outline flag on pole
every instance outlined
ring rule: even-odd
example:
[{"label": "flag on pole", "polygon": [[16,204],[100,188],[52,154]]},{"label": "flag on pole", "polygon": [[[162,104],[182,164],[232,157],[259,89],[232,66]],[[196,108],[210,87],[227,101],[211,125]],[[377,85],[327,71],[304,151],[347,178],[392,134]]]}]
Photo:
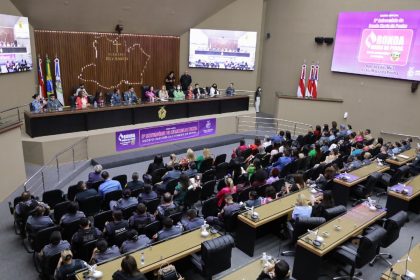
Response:
[{"label": "flag on pole", "polygon": [[46,91],[45,87],[43,74],[42,69],[42,60],[40,56],[38,56],[38,77],[39,91],[39,95],[43,96],[41,97],[46,97]]},{"label": "flag on pole", "polygon": [[57,56],[54,61],[55,65],[55,89],[57,97],[57,98],[61,104],[62,105],[64,105],[64,100],[62,86],[61,81],[60,62]]},{"label": "flag on pole", "polygon": [[307,87],[305,94],[305,98],[312,98],[312,94],[313,86],[314,82],[313,81],[315,69],[315,67],[312,63],[310,73],[308,80]]},{"label": "flag on pole", "polygon": [[47,54],[46,59],[46,89],[48,98],[51,94],[54,94],[54,90],[52,78],[51,72],[50,63],[51,62]]},{"label": "flag on pole", "polygon": [[303,98],[305,95],[305,88],[306,70],[306,64],[304,63],[301,68],[301,73],[299,83],[297,90],[297,97],[299,98]]},{"label": "flag on pole", "polygon": [[312,89],[312,90],[311,94],[313,99],[316,99],[317,97],[318,80],[319,69],[319,65],[318,64],[315,66],[314,75]]}]

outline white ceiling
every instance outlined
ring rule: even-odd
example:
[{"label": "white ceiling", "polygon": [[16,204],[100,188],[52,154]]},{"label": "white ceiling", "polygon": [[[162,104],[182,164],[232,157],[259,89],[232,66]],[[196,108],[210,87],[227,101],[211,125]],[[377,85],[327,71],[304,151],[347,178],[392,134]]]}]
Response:
[{"label": "white ceiling", "polygon": [[223,8],[236,0],[11,0],[24,16],[29,17],[29,22],[35,29],[77,31],[110,32],[114,32],[116,24],[124,24],[124,33],[150,34],[169,35],[180,35]]}]

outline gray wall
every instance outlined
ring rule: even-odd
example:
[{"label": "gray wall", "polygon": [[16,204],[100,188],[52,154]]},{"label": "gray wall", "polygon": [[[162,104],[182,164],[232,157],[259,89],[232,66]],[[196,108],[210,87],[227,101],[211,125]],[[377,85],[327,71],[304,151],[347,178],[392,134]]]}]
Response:
[{"label": "gray wall", "polygon": [[[260,60],[261,48],[261,43],[259,43],[257,44],[256,57],[256,70],[252,71],[243,71],[223,70],[188,68],[189,38],[189,31],[181,35],[180,56],[180,71],[181,75],[187,69],[190,73],[193,79],[193,84],[197,82],[203,86],[217,83],[219,88],[226,88],[229,82],[234,82],[236,89],[255,90],[259,81]],[[264,6],[264,0],[237,0],[207,19],[192,28],[217,29],[231,30],[254,31],[258,32],[258,40],[261,42],[262,34]]]},{"label": "gray wall", "polygon": [[[262,106],[264,112],[273,113],[284,118],[293,115],[293,120],[301,121],[311,119],[311,115],[317,115],[320,109],[325,117],[324,122],[330,122],[333,118],[340,122],[344,122],[343,115],[345,111],[349,112],[348,122],[356,128],[370,127],[377,133],[381,130],[396,131],[409,134],[420,135],[420,109],[420,91],[415,94],[410,93],[411,82],[405,81],[330,72],[332,58],[333,46],[317,46],[314,41],[314,37],[318,36],[335,37],[337,18],[340,11],[400,10],[420,10],[420,1],[414,0],[373,0],[369,1],[359,0],[347,1],[325,0],[267,0],[265,19],[265,32],[271,32],[271,39],[264,41],[261,75],[261,81],[264,91]],[[336,119],[337,111],[329,108],[330,104],[325,107],[316,105],[317,110],[302,108],[298,102],[294,102],[292,106],[281,106],[282,111],[278,113],[276,107],[277,101],[274,95],[275,91],[291,95],[296,95],[300,66],[305,58],[308,65],[313,61],[320,61],[320,70],[318,96],[343,99],[345,103],[336,105],[341,107],[340,119]],[[328,114],[331,109],[331,119]]]},{"label": "gray wall", "polygon": [[[34,70],[30,72],[10,74],[6,75],[0,75],[0,85],[2,96],[0,106],[0,111],[6,109],[16,106],[22,105],[31,101],[31,96],[35,93],[36,85],[35,87],[37,71],[36,66]],[[21,16],[21,14],[12,3],[8,0],[0,0],[0,13],[5,14],[12,15]],[[31,38],[31,46],[33,57],[33,62],[35,66],[37,61],[35,59],[36,55],[33,37],[33,30],[30,26]],[[30,24],[30,18],[29,21]]]}]

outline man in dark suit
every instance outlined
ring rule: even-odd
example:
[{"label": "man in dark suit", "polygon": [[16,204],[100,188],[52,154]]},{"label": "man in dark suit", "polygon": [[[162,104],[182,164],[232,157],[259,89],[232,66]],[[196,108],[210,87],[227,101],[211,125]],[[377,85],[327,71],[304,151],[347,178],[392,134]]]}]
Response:
[{"label": "man in dark suit", "polygon": [[195,94],[195,98],[200,98],[200,95],[202,95],[206,93],[204,89],[200,87],[198,83],[197,84],[196,82],[195,87],[193,91],[194,96]]},{"label": "man in dark suit", "polygon": [[183,91],[186,91],[191,84],[192,83],[192,79],[191,74],[190,76],[187,70],[186,70],[183,75],[181,75],[180,79],[180,83]]}]

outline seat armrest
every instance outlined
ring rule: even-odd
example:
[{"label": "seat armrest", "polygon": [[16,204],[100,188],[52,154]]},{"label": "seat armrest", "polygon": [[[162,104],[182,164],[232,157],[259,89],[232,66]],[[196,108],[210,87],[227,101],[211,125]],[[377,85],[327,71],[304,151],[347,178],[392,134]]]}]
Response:
[{"label": "seat armrest", "polygon": [[355,256],[357,256],[357,252],[354,250],[346,246],[340,246],[336,249],[340,249],[345,251]]}]

